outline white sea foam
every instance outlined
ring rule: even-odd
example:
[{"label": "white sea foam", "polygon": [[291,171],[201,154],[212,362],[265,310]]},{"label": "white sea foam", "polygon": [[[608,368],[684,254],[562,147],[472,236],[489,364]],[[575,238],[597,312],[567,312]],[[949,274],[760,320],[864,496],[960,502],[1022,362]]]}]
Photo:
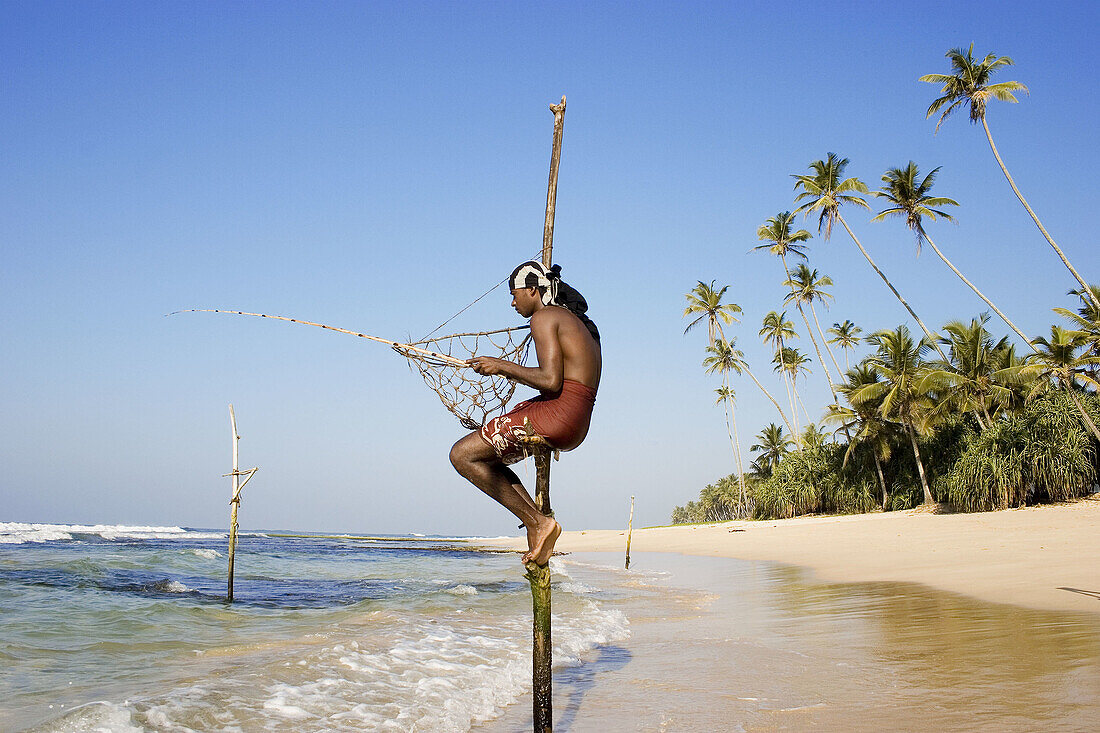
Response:
[{"label": "white sea foam", "polygon": [[465,584],[461,584],[447,589],[445,592],[460,596],[471,595],[477,595],[478,591],[475,587]]},{"label": "white sea foam", "polygon": [[196,556],[208,559],[215,559],[222,556],[217,550],[206,548],[193,548],[187,551],[187,552]]},{"label": "white sea foam", "polygon": [[[467,623],[453,615],[446,618],[404,618],[385,634],[369,636],[296,652],[264,671],[250,666],[246,673],[226,675],[167,693],[162,697],[129,704],[136,721],[156,729],[177,730],[194,729],[198,719],[210,724],[209,711],[217,710],[218,729],[324,731],[468,731],[472,725],[492,719],[530,688],[530,620],[523,614],[502,619],[489,615]],[[575,666],[581,655],[598,645],[629,637],[629,624],[621,612],[604,610],[594,602],[583,600],[566,614],[553,616],[555,665]]]},{"label": "white sea foam", "polygon": [[0,522],[0,543],[9,544],[20,544],[28,542],[43,542],[72,540],[74,535],[96,535],[107,540],[122,539],[223,539],[226,533],[198,532],[177,527],[161,526],[121,525],[71,525],[40,523]]},{"label": "white sea foam", "polygon": [[85,704],[72,710],[62,717],[36,729],[56,733],[143,733],[143,728],[134,724],[131,710],[126,706],[104,701],[98,701]]}]

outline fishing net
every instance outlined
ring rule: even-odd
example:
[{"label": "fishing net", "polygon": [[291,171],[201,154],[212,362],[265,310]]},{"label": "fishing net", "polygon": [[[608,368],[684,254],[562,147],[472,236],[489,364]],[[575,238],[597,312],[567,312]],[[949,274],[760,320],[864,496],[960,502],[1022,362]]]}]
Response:
[{"label": "fishing net", "polygon": [[[531,337],[527,326],[483,332],[464,333],[428,338],[405,345],[393,345],[393,349],[407,358],[410,365],[419,372],[426,385],[436,393],[445,407],[469,430],[479,429],[491,418],[503,413],[517,386],[515,382],[502,376],[487,376],[478,374],[465,364],[466,360],[475,356],[492,356],[524,365],[528,355]],[[417,347],[418,351],[411,351],[401,346]]]}]

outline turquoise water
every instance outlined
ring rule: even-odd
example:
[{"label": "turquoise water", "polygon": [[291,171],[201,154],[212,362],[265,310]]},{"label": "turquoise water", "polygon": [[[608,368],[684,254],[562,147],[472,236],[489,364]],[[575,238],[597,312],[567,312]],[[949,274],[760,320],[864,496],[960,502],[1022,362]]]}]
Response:
[{"label": "turquoise water", "polygon": [[[233,604],[225,603],[226,538],[223,532],[157,527],[0,525],[0,730],[402,730],[461,731],[495,717],[530,688],[530,594],[516,555],[473,551],[468,542],[431,538],[290,537],[248,532],[239,538]],[[555,558],[554,662],[567,666],[597,646],[628,637],[628,623],[621,612],[604,606],[611,593],[592,584],[601,571],[589,567],[577,578]]]}]

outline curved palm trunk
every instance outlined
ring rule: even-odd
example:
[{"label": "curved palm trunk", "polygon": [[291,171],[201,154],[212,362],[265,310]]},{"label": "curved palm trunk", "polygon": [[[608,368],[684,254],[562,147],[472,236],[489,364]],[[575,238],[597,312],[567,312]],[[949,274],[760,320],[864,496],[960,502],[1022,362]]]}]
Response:
[{"label": "curved palm trunk", "polygon": [[[1034,353],[1040,353],[1032,342],[1012,321],[999,310],[993,302],[989,299],[968,280],[939,249],[931,238],[925,232],[925,239],[944,263],[984,302],[1026,343],[1031,347]],[[1060,379],[1060,384],[1068,392],[1075,403],[1082,418],[1082,422],[1086,425],[1098,440],[1100,440],[1100,432],[1087,413],[1073,392],[1073,388]],[[1091,288],[1085,288],[1095,302],[1096,297]],[[1011,185],[1012,180],[1001,163],[1002,168]],[[990,137],[990,143],[996,156],[997,151]],[[998,163],[1002,162],[997,155]],[[1025,208],[1028,205],[1024,201]],[[1012,189],[1016,190],[1014,184]],[[982,424],[979,417],[978,422]],[[988,126],[986,130],[988,135]]]},{"label": "curved palm trunk", "polygon": [[1100,300],[1072,265],[1061,250],[1048,233],[1018,188],[1008,171],[995,145],[984,114],[982,114],[981,119],[989,144],[997,162],[1015,194],[1046,240],[1054,250],[1058,256],[1080,285],[1084,292],[1088,294],[1096,306],[1100,309]]},{"label": "curved palm trunk", "polygon": [[883,472],[881,466],[881,462],[876,451],[872,446],[872,453],[874,460],[877,473],[882,491],[882,507],[883,511],[887,511],[888,499],[888,494]]},{"label": "curved palm trunk", "polygon": [[[799,405],[802,409],[803,413],[806,418],[808,425],[813,422],[804,403],[799,396],[795,390],[795,395]],[[792,376],[792,386],[796,382]]]},{"label": "curved palm trunk", "polygon": [[866,251],[841,215],[837,212],[837,218],[842,224],[861,252],[875,271],[918,324],[924,332],[931,344],[941,356],[945,362],[950,361],[939,345],[937,340],[909,305],[892,284]]},{"label": "curved palm trunk", "polygon": [[841,371],[833,353],[822,330],[812,301],[810,303],[811,314],[813,315],[815,324],[826,350],[829,354],[840,379],[843,380],[844,376],[843,372]]},{"label": "curved palm trunk", "polygon": [[[800,300],[798,300],[795,288],[792,283],[791,292],[796,296],[795,305],[803,319],[809,334],[819,361],[823,368],[833,398],[834,404],[838,404],[837,392],[826,365],[823,359],[817,342],[809,323]],[[785,260],[785,256],[781,256],[788,283],[793,281],[789,269]],[[814,313],[815,323],[817,320],[816,313]]]},{"label": "curved palm trunk", "polygon": [[[780,371],[781,379],[784,383],[788,396],[789,405],[792,412],[792,416],[794,427],[794,431],[791,436],[796,442],[800,446],[800,439],[798,433],[798,425],[797,412],[794,405],[794,398],[792,395],[792,386],[786,366],[783,351],[784,344],[782,338],[777,340],[778,346],[777,353],[780,363]],[[789,430],[791,425],[788,425]]]},{"label": "curved palm trunk", "polygon": [[739,438],[735,414],[735,411],[731,408],[730,414],[733,425],[733,429],[738,469],[738,476],[740,491],[740,503],[742,516],[747,516],[747,493],[744,481],[744,472],[742,458],[740,451]]},{"label": "curved palm trunk", "polygon": [[921,459],[918,446],[913,428],[909,423],[905,423],[910,438],[923,490],[925,504],[933,504],[934,500],[929,487]]},{"label": "curved palm trunk", "polygon": [[[740,493],[740,505],[742,513],[744,509],[745,499],[744,473],[739,446],[739,437],[736,437],[736,420],[729,398],[723,400],[725,408],[725,412],[727,431],[735,457]],[[723,386],[728,389],[728,374],[723,374]],[[733,432],[729,430],[732,416]]]},{"label": "curved palm trunk", "polygon": [[988,298],[967,279],[939,249],[931,238],[924,232],[925,239],[944,263],[984,302],[1026,343],[1035,351],[1030,339],[1002,312],[998,309],[996,305]]},{"label": "curved palm trunk", "polygon": [[1080,401],[1072,385],[1067,385],[1063,382],[1065,388],[1081,415],[1085,423],[1090,429],[1099,442],[1100,440],[1100,432]]},{"label": "curved palm trunk", "polygon": [[745,362],[741,360],[740,364],[745,373],[747,373],[757,386],[773,404],[776,408],[781,418],[789,431],[793,434],[791,424],[782,410],[779,404],[775,399],[763,386],[751,371]]},{"label": "curved palm trunk", "polygon": [[818,343],[801,304],[795,304],[803,319],[815,350],[818,360],[821,365],[829,386],[835,405],[838,399],[835,385],[826,364],[823,359]]}]

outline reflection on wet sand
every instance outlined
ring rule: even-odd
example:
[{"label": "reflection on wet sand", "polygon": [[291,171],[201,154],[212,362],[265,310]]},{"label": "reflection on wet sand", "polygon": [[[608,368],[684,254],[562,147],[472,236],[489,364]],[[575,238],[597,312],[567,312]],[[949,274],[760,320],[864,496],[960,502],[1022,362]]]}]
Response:
[{"label": "reflection on wet sand", "polygon": [[[587,666],[557,671],[559,730],[769,731],[810,729],[856,731],[907,730],[977,731],[1100,730],[1100,614],[1046,612],[986,603],[912,584],[822,584],[798,567],[649,553],[632,558],[632,570],[672,572],[663,583],[671,592],[640,604],[625,597],[620,608],[631,620],[633,635],[612,663],[595,653]],[[519,702],[487,730],[524,730]],[[578,556],[596,562],[600,554]],[[584,686],[572,683],[586,674]]]}]

